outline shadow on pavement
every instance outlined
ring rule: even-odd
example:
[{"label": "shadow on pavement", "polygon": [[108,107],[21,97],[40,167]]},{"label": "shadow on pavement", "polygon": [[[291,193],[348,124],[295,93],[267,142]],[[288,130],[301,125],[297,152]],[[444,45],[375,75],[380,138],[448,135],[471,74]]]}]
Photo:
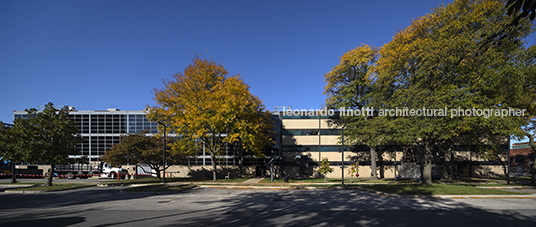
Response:
[{"label": "shadow on pavement", "polygon": [[44,218],[40,219],[22,220],[15,220],[7,222],[2,224],[4,226],[31,227],[40,226],[58,226],[56,227],[68,226],[84,222],[86,218],[82,217],[61,217],[57,218]]},{"label": "shadow on pavement", "polygon": [[513,211],[496,213],[478,208],[456,201],[448,199],[438,200],[410,199],[391,198],[355,190],[303,190],[293,191],[256,192],[230,198],[225,201],[230,204],[223,213],[208,210],[205,214],[206,218],[194,218],[184,219],[175,224],[181,224],[210,226],[214,225],[241,226],[346,226],[479,226],[519,226],[531,223],[536,223],[536,213],[529,217]]},{"label": "shadow on pavement", "polygon": [[[118,188],[88,188],[61,192],[21,195],[0,193],[0,226],[37,226],[64,226],[68,225],[95,226],[121,225],[128,226],[299,226],[456,226],[519,226],[536,223],[536,213],[520,212],[509,210],[486,210],[454,200],[446,199],[435,200],[391,198],[357,190],[242,190],[201,188],[161,197],[157,196],[153,199],[151,194],[136,194],[120,193]],[[155,204],[161,201],[169,205],[169,209],[161,210],[144,209],[144,207],[135,210],[110,208],[109,204],[115,204],[137,199],[148,199]],[[37,209],[38,214],[17,213],[28,209]],[[79,206],[103,202],[94,206]],[[186,202],[185,197],[191,198]],[[127,207],[132,203],[125,203]]]}]

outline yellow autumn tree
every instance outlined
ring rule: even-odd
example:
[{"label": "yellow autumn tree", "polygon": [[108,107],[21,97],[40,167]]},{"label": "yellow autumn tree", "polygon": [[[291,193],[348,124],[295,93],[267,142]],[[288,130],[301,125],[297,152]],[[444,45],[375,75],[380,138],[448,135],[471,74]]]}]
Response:
[{"label": "yellow autumn tree", "polygon": [[227,143],[239,144],[243,149],[251,151],[256,155],[261,156],[265,147],[272,144],[271,136],[273,125],[270,119],[270,115],[259,98],[249,92],[249,87],[238,75],[228,76],[228,71],[221,65],[196,55],[188,66],[181,72],[173,76],[172,80],[165,80],[163,89],[154,89],[154,99],[158,105],[149,108],[148,118],[153,121],[159,121],[167,125],[178,134],[177,145],[172,147],[174,152],[189,152],[201,143],[205,144],[206,151],[210,154],[213,169],[213,180],[217,180],[216,160]]}]

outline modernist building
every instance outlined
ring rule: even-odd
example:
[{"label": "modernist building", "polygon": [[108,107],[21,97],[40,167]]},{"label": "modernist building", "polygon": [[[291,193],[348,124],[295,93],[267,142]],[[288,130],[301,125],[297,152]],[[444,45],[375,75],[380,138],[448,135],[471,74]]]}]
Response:
[{"label": "modernist building", "polygon": [[[346,168],[358,160],[360,165],[359,174],[363,177],[370,177],[370,156],[367,148],[358,146],[344,146],[344,155],[340,140],[342,132],[341,128],[331,124],[330,117],[316,114],[287,115],[282,111],[273,111],[271,118],[274,123],[274,146],[264,151],[265,157],[255,157],[252,152],[242,150],[231,144],[226,145],[224,150],[217,160],[219,166],[232,168],[240,163],[245,166],[249,166],[256,172],[262,172],[273,157],[283,157],[274,163],[292,177],[307,177],[316,176],[316,169],[324,157],[328,159],[335,171],[328,176],[339,178],[349,170],[341,170],[343,162]],[[100,161],[105,152],[118,142],[121,135],[146,131],[149,135],[158,133],[158,123],[148,121],[145,111],[123,111],[116,109],[106,110],[79,110],[71,111],[70,115],[77,123],[81,135],[86,139],[84,143],[79,144],[80,154],[70,158],[77,158],[85,155],[92,161]],[[478,175],[501,174],[502,170],[498,162],[491,162],[472,155],[471,146],[464,146],[460,145],[456,152],[455,159],[457,171],[467,176]],[[398,166],[402,161],[411,159],[408,146],[390,145],[377,148],[378,177],[392,178],[398,174]],[[186,167],[205,168],[210,168],[212,159],[205,152],[205,148],[201,146],[197,149],[197,154],[178,164],[175,172],[185,174],[189,171]],[[14,114],[14,119],[28,117],[26,112],[16,110]],[[508,150],[508,144],[500,147],[506,155]]]},{"label": "modernist building", "polygon": [[[148,133],[158,133],[158,124],[147,120],[145,111],[121,111],[117,109],[110,109],[106,110],[75,110],[70,112],[70,116],[76,121],[82,137],[85,138],[85,142],[77,145],[80,149],[80,155],[69,157],[72,158],[78,158],[84,155],[88,157],[90,161],[100,161],[100,157],[104,155],[106,151],[114,145],[118,143],[121,135],[131,133],[139,133],[146,129]],[[28,118],[27,112],[16,110],[14,113],[14,119],[23,118]]]},{"label": "modernist building", "polygon": [[[318,165],[324,157],[328,159],[334,170],[328,177],[340,178],[343,173],[346,177],[350,177],[347,172],[350,165],[359,162],[359,176],[364,177],[370,177],[371,173],[370,149],[365,146],[355,146],[351,144],[344,146],[344,154],[341,142],[342,128],[332,124],[331,116],[324,116],[304,111],[299,114],[286,114],[279,112],[281,121],[282,149],[282,154],[285,158],[286,171],[296,176],[315,176]],[[449,154],[444,156],[434,156],[434,172],[437,178],[441,176],[441,171],[451,171],[462,176],[497,176],[504,175],[504,168],[503,163],[507,163],[509,142],[506,137],[503,142],[498,148],[499,158],[502,160],[491,161],[474,151],[478,148],[472,144],[457,144]],[[414,155],[415,147],[410,145],[396,144],[388,144],[375,148],[376,154],[377,176],[383,178],[392,178],[401,173],[399,169],[401,165],[414,164],[416,171],[420,173],[418,162]],[[440,163],[448,163],[448,169],[440,169]],[[530,163],[535,162],[533,157],[528,159]],[[343,163],[345,167],[344,174],[341,168]]]},{"label": "modernist building", "polygon": [[[82,137],[85,138],[85,142],[77,145],[80,150],[80,154],[71,156],[69,158],[78,158],[84,155],[88,157],[90,162],[96,161],[101,161],[101,156],[105,155],[106,151],[119,142],[120,137],[125,134],[145,132],[149,135],[158,134],[158,123],[149,121],[144,110],[132,111],[125,111],[113,108],[105,110],[73,110],[68,115],[76,122]],[[252,165],[256,164],[260,161],[256,159],[248,151],[238,151],[233,144],[228,144],[220,159],[218,159],[218,165],[236,165],[240,162],[238,160],[240,157],[245,165]],[[198,151],[196,156],[188,158],[180,165],[190,165],[211,166],[211,159],[209,155],[205,153],[204,147],[199,147]],[[28,118],[27,112],[18,110],[13,111],[14,119],[23,118]],[[275,114],[272,118],[277,122],[278,118]],[[279,145],[280,136],[275,139]],[[278,123],[275,128],[280,131]]]}]

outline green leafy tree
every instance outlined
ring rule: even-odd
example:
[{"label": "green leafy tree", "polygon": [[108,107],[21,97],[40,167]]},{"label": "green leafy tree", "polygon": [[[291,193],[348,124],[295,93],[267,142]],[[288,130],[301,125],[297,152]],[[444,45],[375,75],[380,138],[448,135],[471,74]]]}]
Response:
[{"label": "green leafy tree", "polygon": [[[413,21],[411,25],[396,34],[392,41],[387,44],[381,49],[378,64],[378,83],[382,84],[381,90],[386,107],[417,109],[424,107],[431,109],[440,109],[446,107],[450,109],[498,109],[518,106],[523,91],[520,85],[523,79],[516,67],[519,62],[517,53],[523,48],[522,41],[531,32],[531,24],[525,19],[521,19],[518,26],[509,26],[515,18],[508,16],[500,1],[458,1],[443,7],[436,8],[430,14]],[[410,118],[393,118],[397,126],[397,139],[401,142],[417,144],[424,164],[423,177],[423,184],[431,184],[431,167],[434,147],[445,149],[444,143],[471,130],[489,133],[479,133],[477,139],[488,139],[481,136],[507,137],[524,123],[518,117],[453,117],[412,117]]]},{"label": "green leafy tree", "polygon": [[180,73],[174,75],[173,80],[165,80],[163,89],[155,89],[154,94],[157,105],[149,108],[149,119],[166,123],[174,131],[180,135],[182,142],[175,148],[186,149],[177,152],[189,152],[201,143],[205,144],[206,150],[212,159],[213,175],[213,180],[217,180],[217,170],[216,166],[217,158],[225,147],[225,144],[231,144],[237,142],[243,149],[251,151],[258,156],[262,156],[264,147],[272,144],[270,136],[273,130],[273,125],[269,118],[270,114],[264,107],[261,100],[249,92],[249,86],[238,76],[228,76],[228,71],[221,65],[196,55],[190,64]]},{"label": "green leafy tree", "polygon": [[7,153],[12,151],[13,149],[14,143],[14,139],[12,136],[11,131],[11,127],[3,122],[0,121],[0,158],[1,156],[3,161],[4,160],[9,161],[6,158]]},{"label": "green leafy tree", "polygon": [[66,106],[61,109],[56,109],[50,101],[45,107],[43,111],[39,111],[34,108],[25,111],[28,113],[28,119],[19,118],[14,120],[14,124],[10,131],[12,138],[12,149],[5,154],[5,159],[29,162],[32,163],[43,163],[51,165],[48,175],[47,186],[52,186],[53,172],[56,165],[67,164],[69,155],[74,155],[79,154],[79,150],[75,145],[84,141],[79,133],[76,123],[68,117],[70,109]]},{"label": "green leafy tree", "polygon": [[[152,136],[147,136],[145,132],[123,135],[120,138],[119,143],[111,147],[101,159],[114,166],[119,166],[123,164],[137,164],[147,165],[152,169],[156,171],[156,174],[159,179],[161,178],[161,172],[165,169],[169,168],[170,164],[176,163],[181,157],[173,153],[171,149],[166,149],[166,162],[168,165],[164,166],[163,159],[163,142],[162,137]],[[173,139],[168,139],[168,145],[173,143]]]},{"label": "green leafy tree", "polygon": [[[536,153],[536,146],[534,142],[534,138],[536,135],[536,46],[532,45],[519,55],[522,56],[522,60],[517,61],[520,64],[517,70],[522,71],[521,75],[523,76],[524,80],[522,84],[523,88],[523,92],[521,100],[521,108],[527,109],[528,114],[524,118],[526,125],[520,129],[516,137],[519,139],[529,138],[529,145]],[[536,165],[532,165],[531,172],[531,184],[536,184]]]},{"label": "green leafy tree", "polygon": [[[10,124],[6,124],[0,121],[0,160],[7,161],[11,161],[12,166],[15,162],[20,162],[21,158],[19,153],[14,153],[14,152],[16,145],[16,139],[13,135],[12,130],[11,132],[12,125]],[[15,179],[14,175],[12,175],[12,179]],[[17,181],[12,181],[13,184]]]},{"label": "green leafy tree", "polygon": [[318,168],[318,173],[322,175],[324,175],[325,180],[327,183],[327,174],[328,174],[334,171],[334,169],[330,167],[330,162],[329,164],[328,158],[323,158],[319,170]]},{"label": "green leafy tree", "polygon": [[367,108],[373,108],[374,100],[375,78],[375,64],[378,54],[378,49],[365,45],[361,45],[356,48],[348,51],[340,57],[340,61],[338,65],[333,67],[331,71],[324,75],[324,79],[327,84],[324,92],[327,96],[326,107],[333,109],[345,109],[338,119],[334,119],[333,123],[340,126],[345,126],[345,143],[357,145],[361,144],[366,145],[370,148],[371,166],[372,179],[377,179],[376,166],[376,155],[375,148],[388,140],[382,129],[382,124],[387,122],[380,121],[371,115],[372,111],[367,111]]}]

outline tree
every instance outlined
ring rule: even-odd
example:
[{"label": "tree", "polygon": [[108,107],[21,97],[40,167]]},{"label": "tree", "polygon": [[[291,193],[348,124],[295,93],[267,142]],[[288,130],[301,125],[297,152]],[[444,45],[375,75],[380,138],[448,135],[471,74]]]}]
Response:
[{"label": "tree", "polygon": [[[114,166],[119,166],[127,163],[148,165],[152,169],[156,171],[157,178],[161,179],[161,172],[169,167],[169,165],[165,166],[162,159],[163,151],[163,141],[161,137],[151,136],[147,136],[145,132],[140,132],[142,133],[129,134],[121,136],[118,144],[112,146],[101,159]],[[166,149],[166,163],[171,164],[176,162],[181,158],[177,155],[173,154],[170,150]],[[170,143],[172,143],[171,139]]]},{"label": "tree", "polygon": [[0,121],[0,156],[2,159],[7,161],[9,159],[6,159],[7,155],[12,152],[14,144],[14,139],[11,133],[11,126]]},{"label": "tree", "polygon": [[[439,109],[446,107],[450,109],[498,109],[518,106],[522,91],[520,84],[524,80],[516,68],[519,58],[517,54],[522,47],[522,40],[531,32],[531,24],[525,19],[521,19],[518,26],[510,26],[514,18],[506,15],[506,11],[499,1],[464,1],[458,0],[451,4],[434,9],[432,13],[413,21],[411,25],[396,34],[392,41],[381,48],[377,72],[385,106],[393,108],[397,107]],[[431,168],[434,146],[444,151],[446,142],[469,131],[476,130],[489,132],[478,134],[499,137],[509,136],[524,123],[518,117],[453,117],[422,117],[393,118],[398,128],[397,139],[401,142],[411,142],[418,145],[424,165],[423,184],[431,184]]]},{"label": "tree", "polygon": [[[525,17],[530,17],[530,20],[534,20],[536,17],[536,0],[509,0],[506,6],[508,9],[508,14],[509,16],[516,15],[512,23],[510,23],[514,26],[515,26],[519,24],[519,20]],[[522,12],[517,15],[515,14],[519,12]],[[523,11],[520,10],[522,9]]]},{"label": "tree", "polygon": [[327,181],[327,174],[328,174],[334,171],[334,169],[330,167],[330,162],[329,164],[328,158],[323,158],[319,170],[318,168],[318,173],[322,175],[324,175],[325,181]]},{"label": "tree", "polygon": [[27,109],[28,119],[19,118],[14,120],[14,124],[10,131],[13,139],[12,150],[6,153],[5,159],[29,162],[36,162],[50,164],[51,166],[48,173],[47,186],[52,186],[53,172],[56,165],[67,164],[69,155],[79,154],[76,144],[83,142],[76,124],[73,120],[68,117],[70,108],[66,106],[61,109],[56,109],[50,101],[45,107],[43,111],[39,111],[35,108]]},{"label": "tree", "polygon": [[[377,179],[376,166],[376,155],[375,148],[381,144],[386,142],[386,135],[382,132],[380,122],[367,112],[365,108],[371,108],[374,100],[375,64],[377,57],[378,49],[365,45],[361,45],[356,48],[348,51],[340,58],[340,62],[337,66],[333,67],[331,71],[324,75],[324,79],[327,84],[324,93],[328,96],[326,102],[326,107],[334,109],[344,109],[339,118],[332,121],[339,126],[345,125],[347,136],[345,140],[355,145],[362,144],[366,145],[370,148],[371,164],[371,179]],[[347,113],[352,113],[351,116]]]},{"label": "tree", "polygon": [[211,158],[213,170],[213,180],[217,180],[216,160],[225,145],[237,142],[246,150],[250,150],[259,156],[263,156],[262,151],[266,145],[271,145],[271,135],[273,128],[272,122],[269,118],[270,114],[264,107],[261,100],[256,96],[250,94],[248,85],[244,83],[240,76],[228,76],[228,72],[222,65],[203,58],[198,55],[193,58],[191,63],[181,72],[175,75],[172,80],[164,80],[164,88],[154,90],[156,106],[150,108],[148,116],[150,120],[164,122],[181,137],[182,145],[175,148],[184,149],[176,152],[189,152],[200,143],[204,144]]},{"label": "tree", "polygon": [[12,133],[11,129],[13,125],[4,123],[0,121],[0,160],[9,161],[11,161],[12,170],[12,179],[11,183],[16,183],[16,176],[14,172],[14,167],[15,163],[21,160],[20,154],[15,154],[14,152],[16,144],[16,140]]},{"label": "tree", "polygon": [[[523,84],[523,94],[521,99],[521,108],[527,109],[528,114],[524,118],[526,125],[519,129],[519,133],[517,137],[518,139],[529,138],[529,145],[535,153],[536,151],[536,145],[534,142],[534,138],[536,135],[536,46],[532,45],[520,54],[523,58],[518,63],[520,64],[517,70],[522,70],[522,75],[524,79]],[[533,163],[531,170],[531,184],[536,184],[536,165]]]}]

